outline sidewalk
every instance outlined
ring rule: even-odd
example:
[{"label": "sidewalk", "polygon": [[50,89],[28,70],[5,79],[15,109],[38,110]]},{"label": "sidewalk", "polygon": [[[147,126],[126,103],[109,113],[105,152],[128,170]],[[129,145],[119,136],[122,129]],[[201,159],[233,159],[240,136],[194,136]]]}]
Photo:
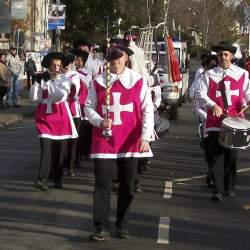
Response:
[{"label": "sidewalk", "polygon": [[18,98],[18,104],[22,105],[21,106],[20,108],[13,108],[13,107],[2,110],[1,108],[0,113],[0,128],[2,128],[12,123],[23,120],[26,117],[31,116],[33,115],[37,104],[33,102],[30,102],[28,96],[28,91],[26,90],[21,92],[19,97]]}]

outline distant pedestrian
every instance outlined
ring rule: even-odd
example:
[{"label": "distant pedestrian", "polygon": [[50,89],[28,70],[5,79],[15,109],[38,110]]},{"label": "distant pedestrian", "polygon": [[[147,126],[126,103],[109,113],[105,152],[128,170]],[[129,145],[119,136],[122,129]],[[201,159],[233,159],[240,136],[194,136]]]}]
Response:
[{"label": "distant pedestrian", "polygon": [[6,60],[6,64],[9,68],[11,72],[11,80],[10,85],[8,88],[7,94],[6,101],[8,107],[11,107],[11,103],[13,107],[19,107],[21,106],[17,104],[18,94],[18,77],[21,71],[21,62],[19,57],[17,54],[17,50],[15,47],[11,47],[10,49],[10,53],[7,55]]},{"label": "distant pedestrian", "polygon": [[31,79],[32,85],[33,85],[35,81],[35,80],[34,76],[37,70],[35,62],[33,58],[32,59],[32,54],[31,56],[29,53],[27,62],[25,62],[24,69],[27,76],[27,86],[29,90],[31,86],[30,81]]},{"label": "distant pedestrian", "polygon": [[6,65],[6,54],[4,53],[0,53],[0,109],[6,108],[5,107],[3,103],[3,99],[7,92],[8,88],[10,84],[10,80],[11,74],[7,66]]},{"label": "distant pedestrian", "polygon": [[245,71],[246,69],[249,73],[250,75],[250,58],[249,56],[246,60],[245,67],[244,65]]}]

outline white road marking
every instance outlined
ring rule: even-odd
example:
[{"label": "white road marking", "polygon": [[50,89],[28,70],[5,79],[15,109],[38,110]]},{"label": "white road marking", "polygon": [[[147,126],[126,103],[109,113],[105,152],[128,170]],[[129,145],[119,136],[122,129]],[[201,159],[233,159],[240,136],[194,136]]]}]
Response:
[{"label": "white road marking", "polygon": [[170,222],[170,218],[168,217],[160,217],[159,226],[158,234],[158,238],[157,243],[160,244],[167,244],[171,243],[169,241],[169,236]]},{"label": "white road marking", "polygon": [[241,169],[237,170],[237,173],[246,172],[246,171],[250,171],[250,168],[244,168],[246,169]]},{"label": "white road marking", "polygon": [[[195,176],[188,178],[179,178],[174,180],[174,182],[181,182],[181,183],[189,181],[196,179],[202,179],[206,177],[206,175],[198,175],[200,176]],[[246,169],[241,169],[237,170],[237,173],[240,173],[250,171],[250,168],[244,168]]]},{"label": "white road marking", "polygon": [[[170,222],[170,218],[168,217],[160,217],[158,233],[158,238],[157,243],[160,244],[168,244],[170,243],[169,238]],[[163,198],[165,199],[169,199],[172,197],[173,189],[173,183],[176,183],[182,185],[188,185],[186,182],[197,179],[201,179],[206,178],[206,175],[198,175],[200,176],[195,176],[188,178],[180,178],[176,179],[173,181],[166,181],[165,184],[165,188]],[[250,168],[244,168],[246,169],[241,169],[237,170],[237,173],[240,173],[250,171]],[[248,206],[247,209],[249,209]]]},{"label": "white road marking", "polygon": [[206,177],[206,175],[199,175],[201,176],[196,176],[188,178],[183,178],[175,179],[174,182],[185,182],[195,179],[202,179]]},{"label": "white road marking", "polygon": [[172,196],[173,191],[172,186],[172,181],[166,181],[165,184],[165,188],[163,198],[166,199],[170,199]]}]

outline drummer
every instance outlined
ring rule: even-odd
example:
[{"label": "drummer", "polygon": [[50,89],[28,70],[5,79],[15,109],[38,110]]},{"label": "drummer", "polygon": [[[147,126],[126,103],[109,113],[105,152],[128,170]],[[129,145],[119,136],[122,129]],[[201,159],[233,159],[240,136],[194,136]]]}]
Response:
[{"label": "drummer", "polygon": [[239,67],[232,64],[233,55],[236,53],[237,48],[226,42],[220,42],[219,46],[213,46],[211,50],[217,52],[218,60],[219,65],[206,72],[200,77],[197,89],[195,94],[196,100],[199,104],[207,109],[207,118],[204,129],[206,158],[211,172],[214,183],[213,193],[210,200],[217,201],[222,201],[222,195],[229,197],[235,197],[235,183],[237,167],[237,154],[236,150],[224,149],[219,143],[219,133],[222,120],[227,116],[231,117],[240,116],[240,113],[246,103],[249,104],[250,100],[250,96],[249,75],[247,71]]}]

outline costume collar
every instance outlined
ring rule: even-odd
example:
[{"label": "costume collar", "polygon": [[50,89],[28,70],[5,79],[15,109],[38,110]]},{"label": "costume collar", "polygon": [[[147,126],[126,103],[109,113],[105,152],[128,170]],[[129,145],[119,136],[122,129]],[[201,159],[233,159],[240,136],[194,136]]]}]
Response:
[{"label": "costume collar", "polygon": [[[111,73],[110,76],[110,83],[111,87],[112,85],[115,81],[119,80],[123,86],[127,89],[129,89],[133,87],[136,83],[136,82],[142,78],[142,76],[136,72],[126,67],[125,68],[125,69],[121,75],[119,75]],[[106,87],[106,72],[103,73],[103,74],[96,77],[95,80],[97,83],[104,87]]]},{"label": "costume collar", "polygon": [[81,68],[77,70],[78,72],[86,75],[92,74],[91,73],[88,69],[84,68]]},{"label": "costume collar", "polygon": [[222,80],[223,76],[228,76],[233,79],[237,81],[240,79],[245,72],[243,69],[235,65],[231,64],[227,69],[224,69],[220,67],[216,67],[210,70],[209,70],[205,73],[207,77],[211,78],[214,82],[218,83]]},{"label": "costume collar", "polygon": [[79,73],[73,70],[70,70],[64,74],[66,78],[72,76],[72,75],[76,75]]}]

